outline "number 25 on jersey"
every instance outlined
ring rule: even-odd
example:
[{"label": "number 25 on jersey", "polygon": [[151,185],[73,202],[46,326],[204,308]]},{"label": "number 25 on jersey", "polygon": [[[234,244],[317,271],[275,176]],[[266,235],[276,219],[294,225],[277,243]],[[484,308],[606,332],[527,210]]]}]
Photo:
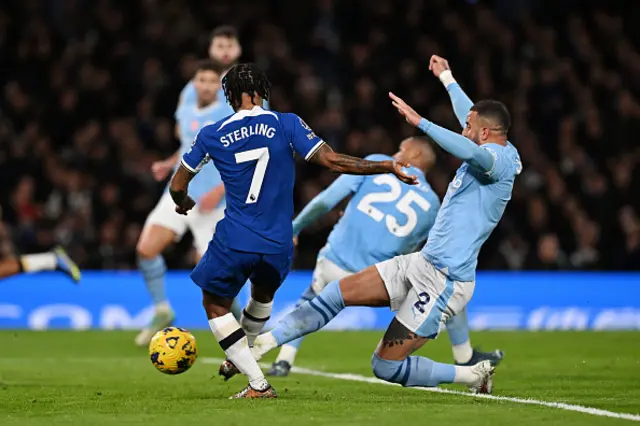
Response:
[{"label": "number 25 on jersey", "polygon": [[[415,228],[418,223],[418,214],[411,204],[414,204],[426,213],[431,208],[431,204],[416,192],[412,190],[408,191],[405,195],[400,198],[402,191],[401,184],[396,178],[389,175],[379,175],[372,181],[378,185],[385,185],[389,187],[389,191],[371,193],[364,196],[357,206],[358,210],[373,218],[376,222],[380,222],[384,219],[388,230],[394,235],[401,238],[409,235]],[[395,205],[396,210],[407,217],[405,225],[400,225],[396,217],[390,214],[385,214],[371,204],[375,203],[390,203],[398,201]]]}]

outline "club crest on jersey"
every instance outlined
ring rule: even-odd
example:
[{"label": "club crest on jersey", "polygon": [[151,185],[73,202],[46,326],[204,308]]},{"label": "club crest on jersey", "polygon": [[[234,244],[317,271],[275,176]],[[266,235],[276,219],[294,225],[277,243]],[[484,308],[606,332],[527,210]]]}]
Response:
[{"label": "club crest on jersey", "polygon": [[302,118],[299,118],[300,123],[302,127],[308,131],[312,131],[312,130]]}]

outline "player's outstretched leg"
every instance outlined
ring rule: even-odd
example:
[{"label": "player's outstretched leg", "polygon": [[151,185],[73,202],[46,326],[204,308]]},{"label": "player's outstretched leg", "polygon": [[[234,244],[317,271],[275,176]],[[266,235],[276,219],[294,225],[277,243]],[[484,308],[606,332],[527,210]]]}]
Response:
[{"label": "player's outstretched leg", "polygon": [[498,365],[505,355],[502,350],[497,349],[492,352],[483,352],[478,349],[472,347],[470,343],[468,318],[466,308],[462,312],[452,317],[446,322],[446,326],[451,344],[455,363],[464,366],[471,366],[485,360],[489,361],[494,365]]},{"label": "player's outstretched leg", "polygon": [[378,271],[374,265],[356,274],[347,277],[339,281],[334,281],[328,284],[317,297],[304,303],[286,316],[269,332],[259,335],[254,342],[252,351],[256,359],[260,359],[264,354],[277,347],[295,340],[320,329],[339,314],[346,306],[389,306],[389,296]]},{"label": "player's outstretched leg", "polygon": [[81,277],[81,273],[79,268],[62,247],[58,247],[53,251],[44,253],[23,255],[18,258],[11,258],[0,261],[0,278],[4,278],[16,275],[22,272],[28,273],[42,271],[52,271],[57,270],[64,273],[77,283],[78,283]]},{"label": "player's outstretched leg", "polygon": [[153,302],[155,311],[151,322],[134,338],[137,346],[147,346],[156,332],[171,325],[175,319],[175,315],[166,297],[165,288],[165,275],[167,268],[161,252],[175,240],[176,235],[173,231],[158,225],[151,225],[144,228],[137,246],[138,266],[143,276],[145,283]]},{"label": "player's outstretched leg", "polygon": [[425,357],[409,355],[426,343],[429,339],[417,335],[394,318],[372,357],[371,364],[375,376],[388,382],[397,383],[407,387],[412,386],[434,387],[443,383],[459,383],[467,385],[473,392],[484,393],[491,393],[492,379],[494,368],[489,361],[483,361],[473,366],[458,366],[440,363]]},{"label": "player's outstretched leg", "polygon": [[[293,365],[297,353],[304,338],[299,338],[282,346],[280,351],[275,361],[272,365],[270,370],[267,373],[268,376],[273,376],[284,377],[288,375]],[[296,308],[316,297],[316,294],[311,285],[301,296],[296,305]]]},{"label": "player's outstretched leg", "polygon": [[234,316],[229,312],[233,299],[225,299],[203,290],[203,304],[207,313],[211,330],[224,352],[227,358],[239,371],[248,376],[249,380],[249,386],[239,393],[231,397],[231,399],[248,398],[277,398],[275,391],[268,382],[250,351],[246,334]]}]

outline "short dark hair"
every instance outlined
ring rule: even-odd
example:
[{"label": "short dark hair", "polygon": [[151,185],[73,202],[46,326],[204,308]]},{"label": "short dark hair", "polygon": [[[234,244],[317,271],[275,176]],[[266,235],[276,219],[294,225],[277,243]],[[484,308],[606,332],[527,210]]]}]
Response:
[{"label": "short dark hair", "polygon": [[479,117],[485,118],[494,122],[500,129],[493,129],[499,131],[506,135],[511,125],[511,119],[510,114],[505,104],[496,100],[482,100],[477,102],[472,106],[471,111],[475,111]]},{"label": "short dark hair", "polygon": [[240,63],[232,67],[222,79],[222,85],[225,96],[229,104],[236,110],[241,105],[242,99],[242,92],[247,94],[253,99],[256,94],[265,100],[269,100],[271,85],[265,73],[256,64],[250,63]]},{"label": "short dark hair", "polygon": [[220,75],[224,72],[224,68],[222,64],[212,59],[202,59],[197,62],[196,72],[201,71],[212,71]]},{"label": "short dark hair", "polygon": [[218,37],[224,37],[234,39],[238,39],[238,32],[236,28],[230,25],[222,25],[217,27],[212,31],[211,35],[211,39]]}]

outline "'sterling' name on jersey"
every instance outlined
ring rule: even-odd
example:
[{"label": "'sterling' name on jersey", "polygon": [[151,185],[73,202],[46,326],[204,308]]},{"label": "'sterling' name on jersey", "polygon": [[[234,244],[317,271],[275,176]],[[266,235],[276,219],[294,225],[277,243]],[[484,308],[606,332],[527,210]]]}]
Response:
[{"label": "'sterling' name on jersey", "polygon": [[234,143],[238,141],[255,135],[260,135],[266,137],[270,139],[274,137],[276,129],[267,125],[263,123],[257,123],[252,125],[239,128],[229,133],[224,136],[220,137],[220,141],[224,147],[228,147],[232,143]]}]

